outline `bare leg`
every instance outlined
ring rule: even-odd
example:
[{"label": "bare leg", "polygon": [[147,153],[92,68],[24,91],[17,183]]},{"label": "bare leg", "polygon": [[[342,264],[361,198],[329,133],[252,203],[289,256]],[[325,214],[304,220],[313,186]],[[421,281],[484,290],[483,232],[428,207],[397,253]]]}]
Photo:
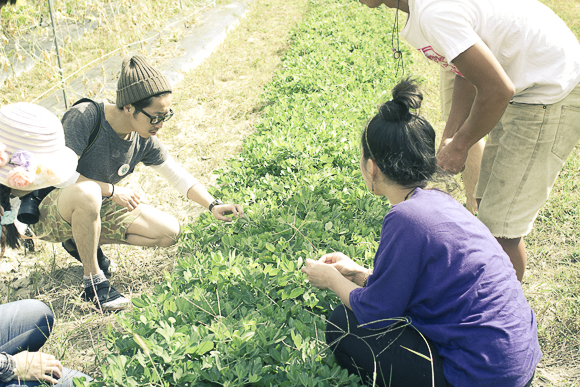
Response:
[{"label": "bare leg", "polygon": [[100,236],[101,224],[100,212],[102,202],[101,189],[97,183],[90,181],[84,181],[63,189],[59,196],[58,207],[59,212],[63,219],[71,224],[72,230],[79,256],[83,265],[85,290],[83,294],[85,299],[94,303],[101,310],[118,310],[127,307],[129,301],[111,285],[99,267],[97,257],[98,241]]},{"label": "bare leg", "polygon": [[465,169],[462,174],[462,177],[465,188],[466,202],[466,208],[474,214],[478,211],[478,204],[474,196],[475,189],[479,176],[481,161],[485,142],[482,138],[469,150],[468,157],[465,164]]},{"label": "bare leg", "polygon": [[[516,272],[517,279],[522,282],[525,271],[527,260],[527,253],[523,237],[517,238],[502,238],[496,237],[496,239],[509,257]],[[481,199],[476,200],[478,206],[479,206]]]},{"label": "bare leg", "polygon": [[141,213],[129,227],[127,230],[125,241],[114,240],[101,238],[100,243],[105,244],[127,244],[137,246],[149,246],[168,247],[176,243],[179,237],[180,231],[180,226],[178,221],[175,217],[153,207],[145,204],[140,204],[141,209]]},{"label": "bare leg", "polygon": [[72,225],[72,230],[73,234],[83,266],[85,276],[94,275],[100,271],[97,260],[97,249],[100,233],[101,221],[100,223],[101,193],[100,187],[94,182],[86,181],[64,188],[60,195],[58,203],[58,208],[61,215],[64,219]]},{"label": "bare leg", "polygon": [[520,282],[522,281],[524,275],[527,259],[527,255],[524,241],[523,236],[519,238],[510,239],[502,238],[496,238],[504,250],[510,258],[516,272],[517,277]]}]

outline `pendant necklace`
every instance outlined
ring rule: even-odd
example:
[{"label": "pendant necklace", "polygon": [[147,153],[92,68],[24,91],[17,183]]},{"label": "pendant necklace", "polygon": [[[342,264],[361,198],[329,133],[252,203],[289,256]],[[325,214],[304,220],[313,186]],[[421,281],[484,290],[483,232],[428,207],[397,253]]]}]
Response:
[{"label": "pendant necklace", "polygon": [[[401,69],[401,76],[404,75],[404,64],[403,55],[400,50],[399,39],[399,27],[398,16],[399,12],[400,0],[398,0],[397,5],[394,22],[391,35],[391,44],[393,55],[394,60],[395,58],[396,64],[396,72],[395,77],[398,78],[399,69]],[[394,46],[394,42],[395,36],[397,41],[396,48]]]}]

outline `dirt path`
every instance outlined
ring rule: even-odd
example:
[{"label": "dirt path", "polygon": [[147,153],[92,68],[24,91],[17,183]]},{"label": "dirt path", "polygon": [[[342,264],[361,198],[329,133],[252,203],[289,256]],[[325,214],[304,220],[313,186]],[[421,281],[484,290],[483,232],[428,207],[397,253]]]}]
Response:
[{"label": "dirt path", "polygon": [[[271,79],[287,47],[288,32],[302,17],[307,10],[306,1],[255,0],[249,14],[229,36],[224,44],[198,68],[190,73],[173,92],[175,117],[164,126],[159,136],[174,157],[206,185],[212,185],[216,176],[211,174],[239,150],[243,140],[253,129],[253,125],[260,116],[261,102],[260,96],[264,85]],[[0,299],[2,303],[24,298],[38,298],[51,306],[56,316],[56,328],[44,350],[59,357],[66,366],[84,371],[91,375],[96,375],[107,352],[104,336],[108,326],[116,326],[113,314],[101,315],[80,300],[82,277],[82,265],[66,254],[60,245],[37,242],[35,252],[24,255],[21,251],[9,251],[0,263]],[[119,263],[120,268],[111,279],[114,286],[125,295],[131,297],[146,292],[163,278],[164,273],[171,271],[180,254],[180,245],[171,248],[156,249],[120,246],[104,246],[105,252]],[[123,184],[141,190],[143,201],[177,216],[184,225],[192,222],[204,209],[180,196],[177,192],[145,167],[141,166]]]}]

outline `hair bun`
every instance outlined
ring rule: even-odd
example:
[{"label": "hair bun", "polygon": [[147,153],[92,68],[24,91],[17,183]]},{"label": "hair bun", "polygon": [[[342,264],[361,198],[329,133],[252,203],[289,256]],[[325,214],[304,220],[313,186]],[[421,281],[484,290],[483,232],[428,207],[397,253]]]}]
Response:
[{"label": "hair bun", "polygon": [[393,102],[403,105],[408,109],[416,109],[420,108],[423,98],[420,88],[415,79],[407,78],[398,83],[392,91]]},{"label": "hair bun", "polygon": [[409,110],[407,106],[403,104],[399,101],[391,100],[379,106],[379,114],[381,118],[385,121],[390,122],[397,122],[402,120],[409,112]]},{"label": "hair bun", "polygon": [[409,109],[418,109],[421,105],[423,98],[421,91],[415,80],[408,78],[406,78],[396,85],[392,92],[393,99],[383,104],[379,108],[379,114],[382,119],[389,122],[395,122],[408,119]]},{"label": "hair bun", "polygon": [[420,107],[423,98],[419,87],[414,80],[407,78],[399,83],[392,91],[393,100],[383,104],[379,108],[379,112],[370,120],[362,134],[361,141],[362,155],[365,160],[372,159],[389,180],[395,183],[406,187],[419,186],[424,187],[437,170],[437,164],[435,148],[435,132],[429,122],[419,115],[409,110]]}]

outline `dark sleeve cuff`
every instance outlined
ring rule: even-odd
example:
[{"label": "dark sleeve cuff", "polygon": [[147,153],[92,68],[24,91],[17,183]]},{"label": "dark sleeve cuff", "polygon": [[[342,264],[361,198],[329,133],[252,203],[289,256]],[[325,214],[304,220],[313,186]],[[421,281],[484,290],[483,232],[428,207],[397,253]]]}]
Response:
[{"label": "dark sleeve cuff", "polygon": [[7,382],[15,378],[16,362],[14,357],[4,352],[0,352],[0,382]]}]

